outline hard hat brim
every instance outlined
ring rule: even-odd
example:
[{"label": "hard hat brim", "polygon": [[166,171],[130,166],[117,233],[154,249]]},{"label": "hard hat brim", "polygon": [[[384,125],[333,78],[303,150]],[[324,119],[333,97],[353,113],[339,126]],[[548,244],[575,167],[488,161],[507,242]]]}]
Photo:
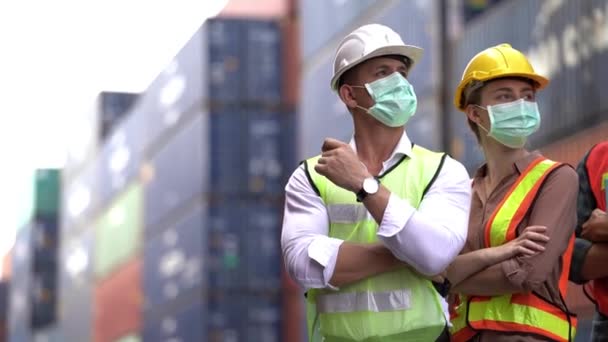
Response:
[{"label": "hard hat brim", "polygon": [[423,54],[423,49],[412,45],[396,45],[392,46],[387,46],[377,49],[366,55],[354,61],[344,68],[335,73],[330,82],[331,88],[337,92],[338,82],[341,76],[347,71],[364,62],[373,58],[390,55],[400,55],[409,58],[412,62],[409,72],[414,65],[420,60]]},{"label": "hard hat brim", "polygon": [[518,77],[529,79],[539,84],[536,90],[540,90],[544,88],[548,85],[549,81],[548,79],[538,74],[522,73],[505,73],[498,75],[488,75],[487,77],[471,78],[461,81],[457,89],[454,99],[454,104],[459,110],[464,111],[465,107],[462,104],[463,93],[466,87],[469,83],[473,81],[486,82],[498,79]]}]

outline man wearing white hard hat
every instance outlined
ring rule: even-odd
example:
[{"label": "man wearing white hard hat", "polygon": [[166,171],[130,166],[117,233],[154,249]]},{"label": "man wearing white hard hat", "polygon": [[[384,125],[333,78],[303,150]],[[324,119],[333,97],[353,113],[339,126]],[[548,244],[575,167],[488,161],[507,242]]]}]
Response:
[{"label": "man wearing white hard hat", "polygon": [[310,341],[447,341],[447,304],[429,279],[441,273],[459,253],[466,239],[470,194],[470,180],[465,168],[447,155],[428,150],[411,142],[405,131],[406,122],[415,113],[417,103],[413,87],[407,80],[407,75],[422,56],[422,49],[404,43],[399,35],[386,26],[374,24],[360,27],[345,37],[337,48],[331,86],[352,114],[354,129],[353,139],[348,143],[329,138],[322,142],[321,154],[305,161],[295,171],[286,186],[286,199],[282,238],[282,247],[286,266],[292,278],[307,290],[308,322]]}]

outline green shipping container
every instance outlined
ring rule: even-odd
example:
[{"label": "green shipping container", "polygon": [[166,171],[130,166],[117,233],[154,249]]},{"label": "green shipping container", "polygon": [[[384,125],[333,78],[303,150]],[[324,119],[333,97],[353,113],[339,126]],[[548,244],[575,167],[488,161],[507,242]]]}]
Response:
[{"label": "green shipping container", "polygon": [[130,186],[120,195],[116,198],[106,211],[99,219],[95,227],[96,233],[95,246],[95,275],[97,279],[104,278],[118,266],[126,262],[134,255],[138,248],[141,240],[143,200],[143,189],[140,183],[135,183]]},{"label": "green shipping container", "polygon": [[44,169],[42,170],[36,170],[35,177],[35,198],[34,215],[36,216],[40,215],[49,216],[58,215],[59,211],[60,195],[60,171],[56,169]]},{"label": "green shipping container", "polygon": [[135,335],[130,335],[123,337],[115,341],[116,342],[140,342],[141,340],[139,336]]}]

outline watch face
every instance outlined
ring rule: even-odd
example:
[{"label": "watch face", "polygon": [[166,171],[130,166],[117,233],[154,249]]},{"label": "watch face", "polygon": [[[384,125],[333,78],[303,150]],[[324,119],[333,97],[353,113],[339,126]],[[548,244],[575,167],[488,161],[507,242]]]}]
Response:
[{"label": "watch face", "polygon": [[366,178],[363,183],[363,189],[366,193],[370,194],[374,194],[378,191],[379,187],[379,185],[377,180],[373,178]]}]

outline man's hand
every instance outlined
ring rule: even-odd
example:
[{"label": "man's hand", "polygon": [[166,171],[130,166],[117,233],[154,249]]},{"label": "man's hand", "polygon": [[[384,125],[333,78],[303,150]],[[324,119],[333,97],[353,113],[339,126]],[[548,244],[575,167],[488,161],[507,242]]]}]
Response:
[{"label": "man's hand", "polygon": [[581,237],[588,240],[592,242],[608,242],[608,214],[600,209],[595,209],[592,213],[590,217],[582,226]]},{"label": "man's hand", "polygon": [[372,177],[365,166],[358,158],[356,154],[348,144],[332,138],[326,138],[322,147],[322,155],[314,169],[319,173],[326,177],[335,184],[345,189],[356,193],[360,190],[364,179],[368,177]]}]

